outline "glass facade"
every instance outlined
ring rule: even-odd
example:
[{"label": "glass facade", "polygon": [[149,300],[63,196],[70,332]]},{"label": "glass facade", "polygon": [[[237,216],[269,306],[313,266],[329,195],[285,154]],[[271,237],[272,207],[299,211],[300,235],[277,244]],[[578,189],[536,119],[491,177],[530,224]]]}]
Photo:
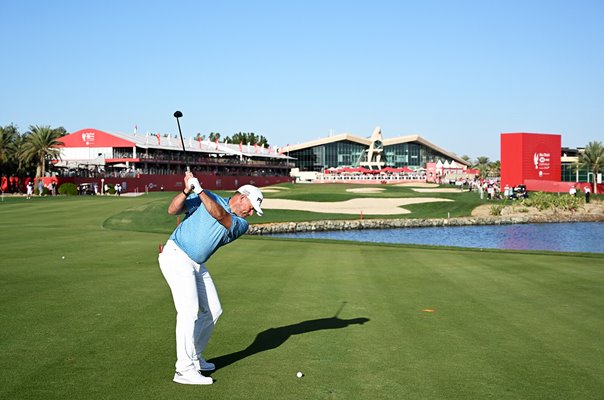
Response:
[{"label": "glass facade", "polygon": [[367,146],[355,142],[347,141],[340,141],[289,152],[288,155],[295,158],[294,163],[296,167],[303,171],[314,171],[321,172],[325,169],[333,167],[356,166],[360,157]]},{"label": "glass facade", "polygon": [[[349,141],[341,141],[330,143],[289,152],[288,155],[295,158],[294,162],[296,167],[303,171],[314,171],[321,172],[325,169],[333,167],[337,168],[349,166],[356,167],[363,159],[364,153],[369,147],[363,144]],[[390,167],[399,168],[403,167],[418,168],[425,168],[427,162],[447,161],[452,162],[451,158],[426,146],[419,143],[412,142],[408,142],[383,147],[382,159],[385,163],[384,167]]]},{"label": "glass facade", "polygon": [[424,168],[428,162],[436,162],[439,160],[452,162],[451,158],[440,153],[424,145],[418,143],[409,142],[386,146],[384,152],[386,160],[386,166],[397,168],[405,167],[406,166],[412,168]]},{"label": "glass facade", "polygon": [[580,169],[578,175],[578,180],[577,175],[575,164],[569,163],[563,163],[562,166],[561,177],[561,181],[566,182],[587,182],[588,178],[588,171],[585,169]]}]

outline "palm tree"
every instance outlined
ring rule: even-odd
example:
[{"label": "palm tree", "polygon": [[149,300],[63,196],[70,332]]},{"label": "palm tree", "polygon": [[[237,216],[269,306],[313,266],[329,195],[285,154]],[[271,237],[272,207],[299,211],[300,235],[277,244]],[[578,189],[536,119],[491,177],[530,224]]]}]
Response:
[{"label": "palm tree", "polygon": [[217,132],[210,132],[209,137],[209,139],[211,142],[215,142],[217,139],[219,142],[221,135],[221,134]]},{"label": "palm tree", "polygon": [[8,125],[10,126],[0,127],[0,167],[10,162],[12,158],[13,154],[13,147],[14,143],[18,136],[17,128],[13,125]]},{"label": "palm tree", "polygon": [[602,142],[589,142],[580,156],[580,164],[582,168],[586,168],[592,172],[594,177],[594,194],[597,194],[597,187],[596,178],[600,172],[600,171],[604,170],[604,147]]},{"label": "palm tree", "polygon": [[496,177],[500,176],[500,172],[501,168],[500,165],[501,165],[499,160],[495,161],[488,163],[488,166],[489,176]]},{"label": "palm tree", "polygon": [[474,166],[474,168],[478,169],[479,171],[480,178],[486,178],[489,172],[489,158],[485,156],[481,156],[477,157],[476,162]]},{"label": "palm tree", "polygon": [[50,126],[30,126],[30,130],[26,134],[22,149],[21,155],[26,162],[34,161],[37,165],[36,174],[36,178],[45,176],[46,158],[58,158],[60,155],[60,149],[57,147],[64,144],[60,140],[61,136],[61,132],[55,129],[51,129]]}]

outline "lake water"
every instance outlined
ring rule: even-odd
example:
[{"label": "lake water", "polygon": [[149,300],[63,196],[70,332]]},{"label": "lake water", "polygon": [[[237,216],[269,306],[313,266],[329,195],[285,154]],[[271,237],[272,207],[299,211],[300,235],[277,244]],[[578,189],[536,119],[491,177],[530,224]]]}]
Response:
[{"label": "lake water", "polygon": [[558,223],[502,225],[447,227],[409,228],[316,232],[293,233],[271,235],[279,237],[345,240],[364,242],[435,245],[460,247],[506,249],[519,250],[544,250],[564,252],[581,252],[604,253],[604,222],[581,222],[579,223]]}]

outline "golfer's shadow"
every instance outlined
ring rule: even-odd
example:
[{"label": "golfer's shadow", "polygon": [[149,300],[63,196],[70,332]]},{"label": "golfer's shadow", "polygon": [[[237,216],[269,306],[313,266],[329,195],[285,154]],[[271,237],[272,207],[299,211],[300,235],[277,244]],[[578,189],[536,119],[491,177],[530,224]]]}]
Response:
[{"label": "golfer's shadow", "polygon": [[321,330],[346,328],[350,325],[358,324],[361,325],[370,320],[367,318],[342,319],[335,317],[309,320],[294,324],[275,328],[270,328],[259,333],[251,344],[245,349],[208,360],[216,365],[216,370],[223,368],[245,358],[264,351],[274,349],[280,346],[291,336]]}]

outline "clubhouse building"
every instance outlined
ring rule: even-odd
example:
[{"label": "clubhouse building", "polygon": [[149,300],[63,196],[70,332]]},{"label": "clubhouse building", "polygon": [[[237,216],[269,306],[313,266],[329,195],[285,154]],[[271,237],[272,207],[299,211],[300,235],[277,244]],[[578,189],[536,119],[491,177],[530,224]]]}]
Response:
[{"label": "clubhouse building", "polygon": [[[460,174],[467,170],[469,163],[458,156],[437,146],[418,135],[410,135],[384,139],[380,127],[376,127],[369,138],[359,137],[348,133],[344,133],[300,144],[287,146],[282,150],[293,159],[294,169],[291,174],[299,174],[298,178],[302,180],[322,181],[341,180],[343,173],[350,181],[352,174],[362,175],[369,180],[389,181],[396,180],[430,180],[428,175],[437,173],[434,166],[439,167],[438,174],[446,173],[442,168],[454,168],[456,173]],[[359,181],[359,176],[352,180]]]},{"label": "clubhouse building", "polygon": [[381,129],[377,127],[369,138],[358,137],[348,133],[344,133],[300,144],[288,146],[284,149],[285,153],[294,159],[293,164],[302,171],[312,171],[321,172],[329,168],[361,167],[371,170],[378,170],[386,168],[401,168],[405,167],[415,171],[426,168],[427,163],[434,162],[449,163],[454,162],[463,166],[469,166],[468,162],[456,155],[441,148],[417,135],[400,136],[395,138],[383,139]]}]

